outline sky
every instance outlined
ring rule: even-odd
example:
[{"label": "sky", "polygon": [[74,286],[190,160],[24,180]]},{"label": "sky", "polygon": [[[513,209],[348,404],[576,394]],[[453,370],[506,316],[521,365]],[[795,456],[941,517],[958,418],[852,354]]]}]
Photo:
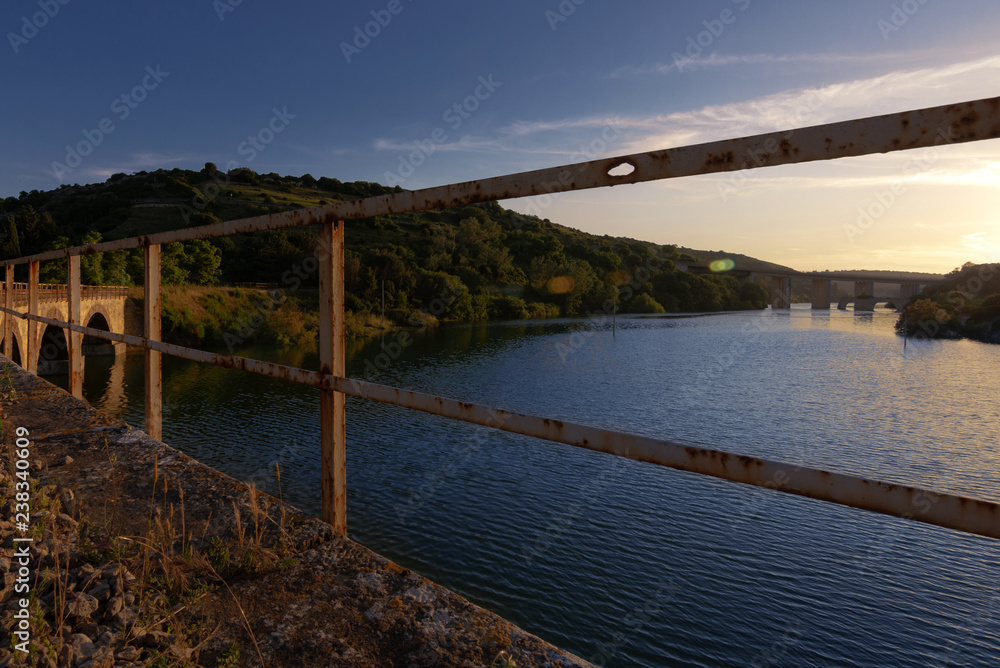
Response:
[{"label": "sky", "polygon": [[[516,0],[470,2],[406,0],[343,1],[191,0],[149,1],[7,0],[0,11],[3,89],[0,195],[103,181],[115,172],[239,165],[264,173],[373,181],[415,189],[595,159],[1000,95],[1000,4],[992,0],[709,0],[701,2],[566,0]],[[945,272],[966,262],[1000,261],[1000,139],[963,145],[671,180],[502,203],[587,232],[747,254],[802,270],[881,269]]]}]

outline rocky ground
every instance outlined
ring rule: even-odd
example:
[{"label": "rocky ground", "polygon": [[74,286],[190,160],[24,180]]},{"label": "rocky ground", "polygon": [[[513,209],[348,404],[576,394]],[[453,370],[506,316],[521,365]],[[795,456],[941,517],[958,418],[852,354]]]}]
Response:
[{"label": "rocky ground", "polygon": [[[192,665],[199,648],[188,631],[177,631],[171,621],[187,607],[181,602],[171,604],[167,583],[160,579],[162,572],[147,570],[144,581],[128,569],[142,567],[136,561],[141,553],[154,567],[159,555],[141,548],[139,541],[121,541],[119,554],[96,542],[97,530],[85,521],[80,521],[74,490],[58,485],[29,485],[33,509],[28,533],[17,530],[14,522],[0,519],[0,570],[3,574],[0,619],[0,666],[77,666],[87,668],[111,668],[115,666]],[[0,517],[15,518],[17,480],[6,459],[0,466]],[[22,640],[13,634],[21,621],[15,618],[25,594],[29,603],[30,651],[27,655],[15,648]],[[27,552],[29,577],[19,579],[20,556]],[[68,466],[75,460],[66,455],[59,464]],[[31,537],[32,543],[15,542],[15,538]],[[213,665],[238,665],[223,659]],[[28,586],[28,594],[21,593],[18,583]]]},{"label": "rocky ground", "polygon": [[[592,665],[550,645],[459,596],[333,532],[329,526],[245,484],[228,477],[99,412],[0,358],[0,575],[0,666],[121,667],[349,666],[458,667],[490,666],[567,668]],[[26,623],[31,633],[28,654],[18,651],[22,581],[28,584]],[[27,473],[16,468],[18,430],[25,432],[30,443]],[[18,530],[16,517],[23,498],[31,504],[28,532]],[[27,578],[19,569],[27,545]]]}]

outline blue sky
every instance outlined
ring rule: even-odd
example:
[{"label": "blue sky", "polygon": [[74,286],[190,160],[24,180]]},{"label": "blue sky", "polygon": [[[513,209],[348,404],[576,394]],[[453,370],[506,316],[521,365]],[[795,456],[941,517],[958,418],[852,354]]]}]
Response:
[{"label": "blue sky", "polygon": [[[0,195],[105,180],[112,172],[236,163],[263,172],[386,182],[418,188],[614,155],[985,97],[1000,94],[1000,3],[983,0],[864,1],[718,0],[698,2],[567,0],[464,2],[405,0],[327,3],[250,0],[177,0],[166,2],[11,0],[0,11],[5,91],[4,160],[0,166]],[[912,170],[912,153],[754,171],[737,183],[727,174],[560,195],[544,208],[528,199],[503,203],[585,231],[745,253],[803,269],[882,268],[946,271],[965,261],[1000,261],[1000,142],[941,148]],[[895,185],[899,195],[872,224],[858,228],[858,216]],[[88,156],[69,155],[82,141]]]}]

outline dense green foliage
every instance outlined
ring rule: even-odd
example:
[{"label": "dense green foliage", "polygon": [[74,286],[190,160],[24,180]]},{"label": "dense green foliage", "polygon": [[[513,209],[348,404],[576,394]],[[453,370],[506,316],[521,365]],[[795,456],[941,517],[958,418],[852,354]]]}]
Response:
[{"label": "dense green foliage", "polygon": [[968,263],[948,274],[947,283],[929,288],[912,298],[904,308],[896,324],[896,331],[920,338],[954,338],[965,337],[985,342],[1000,343],[1000,264],[980,264]]},{"label": "dense green foliage", "polygon": [[[513,319],[611,312],[647,313],[765,308],[768,299],[765,290],[724,275],[679,272],[675,263],[703,263],[686,249],[621,238],[593,236],[490,204],[347,222],[347,309],[359,314],[380,314],[384,305],[386,316],[397,322],[409,322],[417,313],[452,320]],[[66,186],[54,191],[24,193],[4,200],[0,223],[7,236],[0,242],[1,257],[15,257],[58,248],[317,205],[399,191],[369,182],[343,183],[335,179],[257,174],[245,167],[222,174],[209,162],[202,171],[179,170],[112,176],[104,185]],[[168,244],[162,250],[162,280],[165,285],[267,283],[291,293],[317,288],[316,228],[298,228],[224,238]],[[143,263],[140,250],[129,250],[82,256],[83,283],[141,284]],[[43,263],[43,281],[65,282],[63,262]],[[763,268],[769,264],[736,255],[739,268]]]}]

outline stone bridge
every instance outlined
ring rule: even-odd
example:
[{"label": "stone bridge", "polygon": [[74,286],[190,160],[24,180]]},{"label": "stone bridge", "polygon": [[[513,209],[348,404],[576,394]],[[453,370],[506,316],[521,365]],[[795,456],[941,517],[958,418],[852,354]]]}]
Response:
[{"label": "stone bridge", "polygon": [[[42,375],[64,374],[68,372],[68,354],[67,333],[65,329],[4,314],[3,339],[3,354],[29,371]],[[129,288],[114,286],[81,286],[81,325],[103,331],[124,332],[125,306]],[[38,284],[38,315],[55,320],[69,321],[67,285]],[[84,357],[98,355],[117,355],[125,351],[125,343],[114,343],[94,337],[84,337],[82,353]],[[23,313],[27,311],[29,296],[27,283],[14,283],[10,296],[13,309]],[[6,285],[0,282],[0,304],[7,304]]]}]

